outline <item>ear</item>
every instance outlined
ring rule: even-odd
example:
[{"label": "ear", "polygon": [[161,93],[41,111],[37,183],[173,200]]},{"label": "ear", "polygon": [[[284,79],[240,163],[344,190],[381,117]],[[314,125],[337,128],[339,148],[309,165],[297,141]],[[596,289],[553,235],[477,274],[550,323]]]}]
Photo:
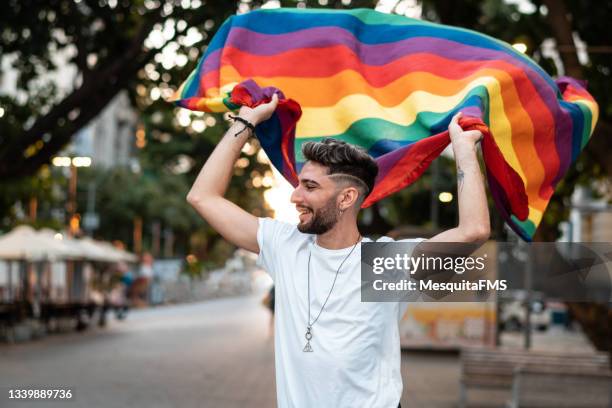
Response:
[{"label": "ear", "polygon": [[345,211],[354,206],[359,196],[359,192],[357,188],[353,186],[349,186],[341,190],[340,194],[338,196],[338,207],[341,211]]}]

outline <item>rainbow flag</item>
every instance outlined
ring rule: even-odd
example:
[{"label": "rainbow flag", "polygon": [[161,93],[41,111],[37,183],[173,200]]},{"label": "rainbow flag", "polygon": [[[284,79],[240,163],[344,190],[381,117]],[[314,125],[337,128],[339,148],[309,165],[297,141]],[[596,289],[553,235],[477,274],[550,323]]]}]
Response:
[{"label": "rainbow flag", "polygon": [[485,135],[482,146],[489,188],[498,209],[510,227],[526,240],[531,240],[557,184],[589,140],[598,116],[598,105],[580,82],[569,78],[553,79],[533,61],[506,43],[473,31],[378,12],[368,9],[341,10],[319,9],[269,9],[231,17],[218,30],[196,68],[174,96],[175,103],[189,109],[210,112],[224,112],[245,104],[252,106],[268,101],[272,94],[281,90],[281,101],[274,116],[257,127],[256,134],[273,165],[295,186],[304,159],[301,155],[301,143],[332,137],[362,146],[377,160],[380,170],[375,189],[364,203],[365,207],[414,182],[450,142],[447,127],[452,115],[463,111],[463,129],[480,129]]}]

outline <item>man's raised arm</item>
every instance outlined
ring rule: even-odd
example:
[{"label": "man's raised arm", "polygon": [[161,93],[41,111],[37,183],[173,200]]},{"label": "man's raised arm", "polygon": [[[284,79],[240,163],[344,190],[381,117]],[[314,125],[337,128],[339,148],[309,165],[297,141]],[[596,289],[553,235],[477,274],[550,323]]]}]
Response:
[{"label": "man's raised arm", "polygon": [[[237,119],[218,144],[204,165],[187,196],[187,200],[208,223],[228,241],[240,247],[256,253],[259,252],[257,237],[258,221],[256,217],[224,198],[225,193],[231,179],[234,165],[240,154],[241,150],[248,139],[252,131]],[[259,106],[253,109],[243,106],[239,112],[239,117],[249,122],[255,126],[271,117],[278,103],[278,98],[275,93],[271,102]]]},{"label": "man's raised arm", "polygon": [[[459,113],[453,117],[449,126],[449,131],[457,168],[457,188],[459,221],[457,227],[442,232],[429,239],[418,244],[412,253],[412,257],[463,257],[471,254],[488,240],[490,233],[490,221],[483,176],[480,167],[477,156],[477,144],[482,137],[482,133],[476,130],[465,131],[458,125]],[[454,271],[440,270],[421,270],[414,271],[413,278],[418,280],[425,279],[435,279],[439,282],[448,282],[454,275]]]},{"label": "man's raised arm", "polygon": [[490,232],[490,221],[483,177],[477,157],[477,143],[482,137],[481,132],[475,130],[471,131],[463,131],[458,124],[459,113],[453,117],[449,126],[449,131],[457,168],[457,188],[459,221],[457,227],[443,232],[433,237],[427,242],[460,242],[473,243],[479,246],[489,238]]}]

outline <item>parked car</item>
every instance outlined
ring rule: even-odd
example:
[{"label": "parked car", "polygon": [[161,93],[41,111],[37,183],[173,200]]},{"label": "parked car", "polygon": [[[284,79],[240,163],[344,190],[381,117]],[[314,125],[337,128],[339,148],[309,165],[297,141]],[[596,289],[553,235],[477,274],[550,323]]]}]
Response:
[{"label": "parked car", "polygon": [[[527,314],[526,301],[516,300],[506,302],[502,303],[501,308],[500,320],[501,329],[507,331],[519,331],[524,328],[527,320]],[[531,312],[530,320],[532,328],[541,331],[546,331],[552,323],[551,312],[544,301],[540,300],[533,300],[530,302]]]}]

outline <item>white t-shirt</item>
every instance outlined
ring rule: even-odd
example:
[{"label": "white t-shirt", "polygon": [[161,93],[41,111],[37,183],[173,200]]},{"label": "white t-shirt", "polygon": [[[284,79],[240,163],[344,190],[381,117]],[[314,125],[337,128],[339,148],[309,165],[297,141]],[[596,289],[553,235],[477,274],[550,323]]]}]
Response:
[{"label": "white t-shirt", "polygon": [[[400,369],[401,355],[398,322],[405,310],[402,303],[394,302],[361,302],[360,247],[356,248],[343,264],[328,302],[312,329],[311,346],[314,352],[303,352],[308,316],[308,257],[311,252],[310,275],[311,322],[316,318],[328,294],[339,266],[351,251],[352,247],[336,250],[327,249],[315,244],[316,235],[300,233],[296,226],[268,218],[260,218],[257,239],[260,250],[257,263],[270,274],[275,284],[275,361],[278,408],[296,407],[339,408],[346,407],[397,408],[403,387]],[[392,241],[388,236],[377,241]],[[367,237],[361,242],[372,242]]]}]

